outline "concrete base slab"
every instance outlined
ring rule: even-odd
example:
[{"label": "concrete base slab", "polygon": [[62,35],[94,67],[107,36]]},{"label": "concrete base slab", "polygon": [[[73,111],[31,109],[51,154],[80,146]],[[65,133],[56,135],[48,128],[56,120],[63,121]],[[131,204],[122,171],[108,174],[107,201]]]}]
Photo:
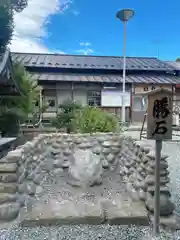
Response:
[{"label": "concrete base slab", "polygon": [[145,208],[144,204],[138,201],[134,201],[124,200],[125,201],[117,202],[114,204],[110,203],[106,203],[106,207],[104,208],[106,209],[105,213],[107,221],[110,225],[136,225],[149,226],[149,222],[147,210]]},{"label": "concrete base slab", "polygon": [[138,202],[133,202],[129,200],[125,201],[120,201],[115,204],[109,201],[100,202],[99,204],[94,204],[90,202],[75,202],[69,201],[57,202],[57,200],[52,199],[47,203],[37,202],[25,215],[21,222],[21,225],[28,227],[44,225],[58,225],[71,224],[75,225],[79,224],[100,225],[98,224],[108,223],[112,225],[145,225],[149,225],[148,216],[147,212],[145,208],[142,203]]},{"label": "concrete base slab", "polygon": [[25,218],[22,220],[21,225],[26,226],[51,225],[58,224],[60,225],[65,224],[74,224],[72,225],[81,224],[101,224],[104,220],[104,215],[100,205],[91,204],[87,203],[79,203],[68,201],[58,202],[57,200],[51,199],[47,204],[40,202],[36,203],[28,213],[27,211]]}]

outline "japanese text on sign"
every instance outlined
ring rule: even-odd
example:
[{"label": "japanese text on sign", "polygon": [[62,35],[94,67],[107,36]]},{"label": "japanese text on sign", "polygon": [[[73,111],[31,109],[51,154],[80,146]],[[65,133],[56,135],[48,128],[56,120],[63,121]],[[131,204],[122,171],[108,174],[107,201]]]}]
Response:
[{"label": "japanese text on sign", "polygon": [[168,92],[168,90],[160,90],[155,92],[148,95],[148,101],[147,122],[147,138],[150,139],[159,140],[172,139],[172,92]]},{"label": "japanese text on sign", "polygon": [[168,97],[163,97],[163,98],[159,100],[157,98],[154,102],[153,109],[153,118],[157,119],[156,120],[156,125],[153,133],[152,134],[152,135],[159,134],[165,134],[167,131],[168,130],[166,125],[167,123],[166,119],[170,113],[169,109],[168,108]]}]

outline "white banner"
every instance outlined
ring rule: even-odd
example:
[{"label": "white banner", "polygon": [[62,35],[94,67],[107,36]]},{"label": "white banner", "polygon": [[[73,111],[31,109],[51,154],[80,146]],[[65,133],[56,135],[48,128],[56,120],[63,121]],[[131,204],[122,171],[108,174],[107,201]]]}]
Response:
[{"label": "white banner", "polygon": [[[121,107],[122,105],[122,100],[123,92],[122,92],[118,90],[102,90],[101,93],[101,106],[104,107]],[[131,99],[130,94],[132,93],[128,92],[125,92],[124,95],[125,106],[128,107],[130,107],[131,104],[130,97]]]}]

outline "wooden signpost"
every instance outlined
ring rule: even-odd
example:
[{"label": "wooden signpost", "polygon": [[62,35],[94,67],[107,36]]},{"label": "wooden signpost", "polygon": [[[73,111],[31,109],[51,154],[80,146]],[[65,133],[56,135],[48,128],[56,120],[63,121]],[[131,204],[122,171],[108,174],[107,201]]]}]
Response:
[{"label": "wooden signpost", "polygon": [[164,140],[168,140],[172,139],[172,113],[173,103],[172,99],[173,95],[173,92],[169,90],[161,88],[161,89],[154,90],[146,93],[148,97],[147,121],[147,139],[152,139],[156,141],[156,157],[155,164],[156,162],[155,173],[155,191],[154,214],[154,220],[153,231],[155,235],[159,234],[160,214],[160,165],[162,145],[162,141]]}]

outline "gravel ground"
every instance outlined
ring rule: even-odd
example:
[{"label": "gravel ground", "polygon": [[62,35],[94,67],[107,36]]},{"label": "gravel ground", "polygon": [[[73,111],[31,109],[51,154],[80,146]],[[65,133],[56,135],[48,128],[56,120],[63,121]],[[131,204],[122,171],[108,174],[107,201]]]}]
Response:
[{"label": "gravel ground", "polygon": [[74,187],[70,184],[75,184],[74,180],[68,175],[68,170],[66,169],[62,171],[56,172],[57,169],[53,170],[51,173],[46,175],[45,180],[42,185],[43,189],[42,193],[36,196],[36,197],[42,201],[48,201],[48,199],[53,197],[59,201],[67,200],[74,201],[82,200],[83,201],[87,201],[95,203],[99,202],[100,199],[108,199],[115,200],[119,195],[123,195],[123,199],[128,198],[129,200],[130,196],[126,190],[125,185],[122,181],[119,173],[120,171],[120,167],[116,162],[114,165],[112,164],[110,169],[103,170],[103,178],[102,184],[91,187]]},{"label": "gravel ground", "polygon": [[[1,226],[0,235],[0,240],[37,240],[98,240],[102,239],[107,240],[151,240],[155,239],[160,240],[180,240],[180,230],[175,233],[165,231],[161,229],[161,233],[160,237],[154,238],[151,235],[151,229],[147,228],[133,227],[131,228],[119,226],[108,226],[110,225],[92,226],[83,225],[81,226],[61,226],[47,227],[25,228],[22,229],[14,227],[11,231],[4,230]],[[180,142],[167,142],[163,144],[163,151],[169,155],[169,166],[171,181],[170,187],[172,188],[172,197],[176,205],[176,213],[180,218],[180,154]]]},{"label": "gravel ground", "polygon": [[152,238],[152,237],[149,233],[151,232],[149,228],[141,228],[133,227],[131,228],[119,226],[99,225],[94,226],[86,225],[78,226],[67,226],[41,227],[31,228],[15,229],[8,233],[0,235],[0,239],[5,240],[5,239],[12,240],[70,240],[102,240],[100,239],[107,240],[154,240],[175,240],[173,239],[179,240],[178,236],[175,234],[161,230],[161,236],[156,238]]}]

